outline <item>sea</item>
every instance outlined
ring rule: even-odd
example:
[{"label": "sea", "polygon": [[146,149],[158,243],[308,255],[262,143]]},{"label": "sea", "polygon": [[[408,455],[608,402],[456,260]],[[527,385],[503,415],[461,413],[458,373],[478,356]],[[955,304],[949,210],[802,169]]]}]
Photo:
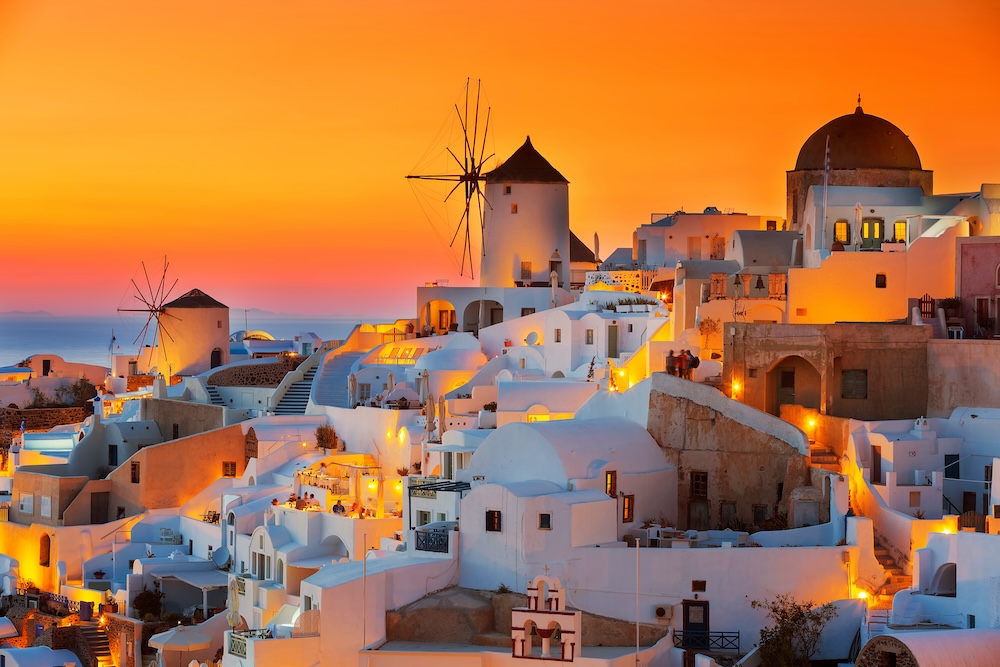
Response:
[{"label": "sea", "polygon": [[[152,324],[143,339],[142,330],[147,318],[123,315],[101,316],[60,316],[43,313],[0,313],[0,367],[12,366],[35,354],[55,354],[70,362],[110,367],[111,354],[134,354],[143,344],[152,345]],[[356,325],[362,322],[361,318],[312,318],[304,316],[271,314],[240,317],[243,311],[234,311],[230,326],[235,331],[244,329],[265,331],[277,339],[289,339],[304,332],[312,332],[324,341],[345,339]]]}]

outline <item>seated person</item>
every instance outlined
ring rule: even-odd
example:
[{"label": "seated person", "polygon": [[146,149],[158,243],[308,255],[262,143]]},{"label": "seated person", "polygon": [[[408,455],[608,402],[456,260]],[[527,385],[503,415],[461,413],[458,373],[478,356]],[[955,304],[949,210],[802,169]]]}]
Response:
[{"label": "seated person", "polygon": [[314,493],[309,493],[308,506],[313,507],[319,507],[320,505],[319,501],[315,497]]},{"label": "seated person", "polygon": [[295,501],[295,509],[301,510],[306,507],[308,503],[308,499],[303,495],[303,496]]},{"label": "seated person", "polygon": [[346,509],[342,502],[340,498],[338,498],[336,504],[332,507],[332,512],[336,514],[345,514]]}]

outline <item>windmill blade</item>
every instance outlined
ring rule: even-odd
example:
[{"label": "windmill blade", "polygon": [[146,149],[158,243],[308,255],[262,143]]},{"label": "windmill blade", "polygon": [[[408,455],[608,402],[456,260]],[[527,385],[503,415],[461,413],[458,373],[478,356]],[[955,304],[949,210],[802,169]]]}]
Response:
[{"label": "windmill blade", "polygon": [[[146,322],[137,335],[133,342],[133,346],[134,345],[139,342],[140,338],[142,339],[142,343],[144,344],[145,336],[147,332],[149,325],[153,318],[153,314],[150,314]],[[133,312],[139,312],[137,311],[130,311]],[[142,345],[140,345],[141,350]]]}]

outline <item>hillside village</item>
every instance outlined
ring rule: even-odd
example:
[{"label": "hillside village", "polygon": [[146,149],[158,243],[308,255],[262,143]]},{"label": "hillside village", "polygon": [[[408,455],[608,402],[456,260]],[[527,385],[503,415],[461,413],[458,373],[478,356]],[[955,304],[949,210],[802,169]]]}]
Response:
[{"label": "hillside village", "polygon": [[[530,658],[597,666],[763,665],[758,643],[768,618],[750,602],[784,595],[836,608],[813,657],[814,664],[841,665],[1000,664],[1000,566],[992,556],[1000,542],[1000,498],[990,484],[1000,451],[1000,183],[959,194],[937,194],[913,144],[897,126],[862,109],[820,126],[805,142],[787,178],[787,209],[782,216],[721,211],[659,213],[635,228],[632,248],[615,249],[604,261],[569,229],[569,181],[529,140],[484,179],[490,252],[481,264],[479,287],[420,286],[411,317],[357,326],[344,340],[324,341],[309,333],[281,342],[260,331],[231,336],[229,308],[197,288],[165,304],[171,334],[102,370],[43,354],[0,372],[5,487],[11,494],[0,525],[0,573],[9,628],[0,656],[14,665],[255,665],[513,665]],[[92,401],[93,414],[44,415],[29,408],[32,388],[51,392],[83,375],[107,378]]]}]

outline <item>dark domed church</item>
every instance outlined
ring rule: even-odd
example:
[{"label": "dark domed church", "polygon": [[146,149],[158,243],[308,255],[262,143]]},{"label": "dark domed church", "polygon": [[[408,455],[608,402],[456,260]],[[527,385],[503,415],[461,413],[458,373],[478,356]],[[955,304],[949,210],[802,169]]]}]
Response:
[{"label": "dark domed church", "polygon": [[800,228],[808,190],[812,185],[823,185],[827,137],[830,145],[829,186],[906,187],[919,187],[925,196],[933,194],[933,172],[922,168],[917,150],[905,134],[891,122],[862,111],[860,95],[855,113],[838,117],[819,128],[804,143],[799,153],[794,170],[787,171],[787,217],[792,231]]}]

